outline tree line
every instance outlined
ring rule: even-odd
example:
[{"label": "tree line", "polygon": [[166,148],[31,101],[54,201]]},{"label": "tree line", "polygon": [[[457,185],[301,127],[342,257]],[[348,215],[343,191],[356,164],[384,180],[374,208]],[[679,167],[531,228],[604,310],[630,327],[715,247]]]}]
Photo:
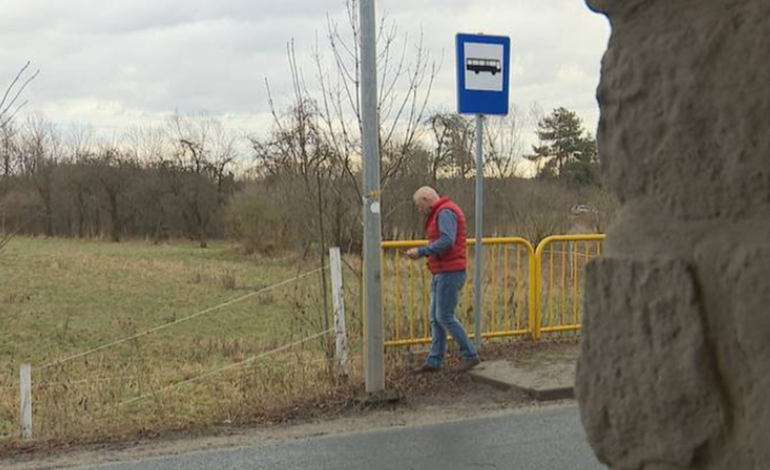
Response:
[{"label": "tree line", "polygon": [[[313,50],[314,74],[300,69],[293,43],[286,45],[291,89],[287,104],[277,105],[268,80],[266,84],[273,126],[249,136],[233,136],[217,119],[204,115],[174,115],[162,127],[134,129],[107,140],[84,127],[64,131],[37,113],[22,121],[13,118],[19,110],[0,114],[0,229],[5,233],[105,239],[144,238],[156,240],[187,237],[205,247],[210,239],[228,238],[240,241],[247,250],[266,252],[318,248],[321,254],[330,243],[358,252],[361,244],[361,128],[357,4],[349,0],[345,25],[328,20],[325,47]],[[423,45],[422,40],[405,38],[388,18],[382,18],[379,30],[379,98],[383,237],[390,238],[422,237],[422,221],[410,202],[414,189],[427,183],[453,196],[473,217],[474,121],[452,112],[430,109],[427,104],[440,63]],[[538,142],[529,152],[524,149],[521,114],[515,107],[508,117],[490,118],[485,128],[486,221],[488,234],[522,234],[533,240],[570,228],[569,207],[577,202],[595,205],[595,230],[601,230],[614,209],[614,200],[601,190],[595,138],[587,133],[578,114],[561,107],[546,116],[534,111]]]},{"label": "tree line", "polygon": [[[276,115],[277,123],[266,137],[238,138],[227,132],[217,120],[207,116],[173,116],[163,128],[136,129],[110,141],[96,138],[87,128],[75,128],[66,134],[42,116],[33,113],[24,123],[9,123],[0,128],[0,221],[4,233],[17,229],[31,235],[111,239],[146,238],[158,241],[173,238],[188,238],[205,246],[210,238],[236,237],[252,250],[269,251],[307,246],[323,239],[357,250],[361,231],[360,159],[355,155],[339,153],[320,131],[322,117],[313,103],[303,102]],[[565,225],[570,204],[601,199],[595,161],[583,156],[596,151],[579,141],[583,153],[573,150],[558,136],[545,140],[528,158],[538,164],[536,175],[523,176],[519,131],[515,115],[489,122],[486,138],[487,216],[494,233],[558,230],[562,227],[531,221],[553,210]],[[411,192],[424,183],[451,194],[473,213],[474,135],[471,120],[455,114],[439,112],[429,114],[418,127],[424,139],[411,143],[408,149],[383,153],[384,166],[398,165],[398,169],[383,172],[383,232],[389,238],[420,236],[420,217],[411,206]],[[545,146],[561,149],[562,160],[542,156]],[[545,133],[550,117],[542,120],[538,133]],[[560,107],[553,114],[568,112]]]},{"label": "tree line", "polygon": [[22,125],[10,123],[0,128],[0,217],[4,233],[21,228],[23,233],[65,237],[104,238],[119,241],[124,237],[144,237],[157,239],[184,237],[197,240],[205,247],[209,238],[223,236],[223,212],[237,185],[231,166],[236,156],[235,139],[227,134],[215,120],[205,117],[173,117],[165,129],[136,130],[114,140],[96,139],[87,128],[77,128],[66,134],[40,114],[32,114]]}]

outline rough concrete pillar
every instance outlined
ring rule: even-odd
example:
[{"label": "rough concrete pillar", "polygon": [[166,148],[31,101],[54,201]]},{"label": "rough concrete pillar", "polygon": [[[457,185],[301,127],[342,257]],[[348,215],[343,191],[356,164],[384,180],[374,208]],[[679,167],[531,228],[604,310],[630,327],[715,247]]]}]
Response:
[{"label": "rough concrete pillar", "polygon": [[598,96],[601,108],[599,144],[605,178],[623,205],[617,220],[609,232],[603,257],[587,267],[583,349],[576,386],[583,421],[590,442],[601,461],[613,469],[671,470],[676,469],[770,469],[770,0],[587,0],[591,7],[611,19],[613,33],[604,60]]}]

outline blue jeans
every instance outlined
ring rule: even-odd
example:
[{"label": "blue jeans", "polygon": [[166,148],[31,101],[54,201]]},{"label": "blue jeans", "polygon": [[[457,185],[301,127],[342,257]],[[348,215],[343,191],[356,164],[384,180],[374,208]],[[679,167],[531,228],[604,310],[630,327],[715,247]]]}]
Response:
[{"label": "blue jeans", "polygon": [[459,346],[462,357],[467,360],[477,359],[478,355],[465,330],[454,314],[455,309],[458,303],[459,294],[466,280],[466,271],[435,274],[432,279],[430,301],[430,319],[432,338],[432,342],[429,355],[426,362],[430,366],[440,368],[446,351],[447,333],[449,333]]}]

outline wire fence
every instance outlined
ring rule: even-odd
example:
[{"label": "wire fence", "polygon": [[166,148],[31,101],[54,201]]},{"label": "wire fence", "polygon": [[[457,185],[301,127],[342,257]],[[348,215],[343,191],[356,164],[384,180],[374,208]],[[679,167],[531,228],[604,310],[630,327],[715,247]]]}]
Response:
[{"label": "wire fence", "polygon": [[[318,394],[334,385],[335,327],[328,317],[329,287],[325,282],[307,282],[330,268],[326,266],[304,272],[201,309],[180,318],[101,342],[93,347],[38,362],[33,371],[32,391],[35,411],[30,425],[40,439],[68,439],[96,434],[111,435],[147,429],[160,430],[180,426],[218,422],[251,413],[266,406],[288,405],[297,399]],[[580,328],[581,273],[586,261],[601,254],[603,235],[548,237],[535,250],[524,238],[485,239],[487,263],[484,274],[485,337],[539,337],[541,333],[552,334],[570,333]],[[427,344],[430,340],[426,323],[429,303],[428,276],[423,267],[398,255],[405,249],[421,242],[386,242],[383,246],[383,294],[388,346]],[[175,328],[206,317],[217,319],[234,305],[255,299],[262,300],[282,290],[284,298],[270,299],[290,314],[281,320],[289,332],[283,336],[272,324],[264,323],[269,340],[258,343],[233,339],[239,328],[262,321],[258,316],[239,317],[244,323],[229,322],[205,327],[211,329],[229,327],[213,339]],[[19,381],[0,383],[0,435],[14,439],[18,432],[24,402]],[[345,284],[340,295],[354,298],[360,295],[360,271],[343,258]],[[458,314],[462,321],[470,322],[472,289],[464,289]],[[352,314],[349,337],[361,339],[362,316]],[[353,313],[361,305],[360,298],[347,304]],[[94,431],[94,422],[104,427]]]},{"label": "wire fence", "polygon": [[221,373],[238,368],[264,358],[287,350],[293,347],[332,333],[335,330],[330,328],[322,332],[285,345],[264,353],[254,356],[242,361],[232,364],[204,373],[192,378],[173,384],[156,391],[142,395],[133,399],[122,402],[121,405],[126,405],[131,404],[152,396],[156,396],[170,390],[182,387],[182,386],[208,378]]},{"label": "wire fence", "polygon": [[37,370],[43,370],[85,357],[95,353],[172,327],[181,324],[199,317],[225,308],[248,299],[296,282],[304,278],[320,272],[327,268],[320,268],[258,290],[203,310],[196,313],[150,329],[136,334],[131,335],[67,357],[63,359],[50,362],[38,367]]},{"label": "wire fence", "polygon": [[[259,397],[264,404],[273,387],[285,398],[296,395],[289,385],[288,378],[300,375],[306,380],[295,380],[305,393],[309,385],[319,386],[329,376],[331,360],[328,337],[335,332],[335,327],[323,327],[323,321],[313,321],[308,316],[326,307],[317,305],[327,293],[319,292],[312,298],[310,284],[301,282],[330,268],[326,265],[200,310],[184,317],[115,339],[85,350],[47,361],[33,368],[34,380],[30,389],[34,397],[34,426],[36,439],[65,439],[89,435],[89,423],[101,423],[113,433],[152,426],[160,409],[172,427],[192,420],[198,422],[213,419],[225,409],[232,410],[243,406],[245,396]],[[184,358],[148,359],[149,353],[138,341],[155,335],[158,340],[148,343],[162,352],[165,339],[155,334],[224,310],[234,305],[291,286],[295,286],[294,292],[285,291],[287,302],[307,315],[291,318],[292,333],[282,345],[277,335],[262,351],[250,354],[245,346],[216,359],[210,351],[197,351],[194,344],[189,349],[199,355],[185,362]],[[0,384],[0,435],[12,440],[17,436],[18,416],[22,415],[23,397],[19,392],[20,382]],[[186,388],[192,388],[187,397],[163,400],[161,396]],[[212,349],[229,347],[228,339],[224,337]],[[227,372],[242,371],[238,377],[224,377]],[[150,407],[136,408],[143,401],[149,401]],[[297,331],[308,331],[300,338],[295,338]]]}]

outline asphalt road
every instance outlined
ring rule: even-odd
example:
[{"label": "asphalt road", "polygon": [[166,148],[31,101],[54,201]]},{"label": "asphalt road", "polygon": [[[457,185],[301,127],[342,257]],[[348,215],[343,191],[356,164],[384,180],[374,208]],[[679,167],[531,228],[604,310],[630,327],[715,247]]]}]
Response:
[{"label": "asphalt road", "polygon": [[487,469],[536,470],[593,470],[606,468],[597,462],[587,443],[579,419],[576,407],[522,411],[500,416],[445,423],[421,427],[397,428],[361,433],[314,438],[212,451],[200,452],[164,458],[79,468],[83,470],[277,470],[311,469],[316,470],[446,470]]}]

